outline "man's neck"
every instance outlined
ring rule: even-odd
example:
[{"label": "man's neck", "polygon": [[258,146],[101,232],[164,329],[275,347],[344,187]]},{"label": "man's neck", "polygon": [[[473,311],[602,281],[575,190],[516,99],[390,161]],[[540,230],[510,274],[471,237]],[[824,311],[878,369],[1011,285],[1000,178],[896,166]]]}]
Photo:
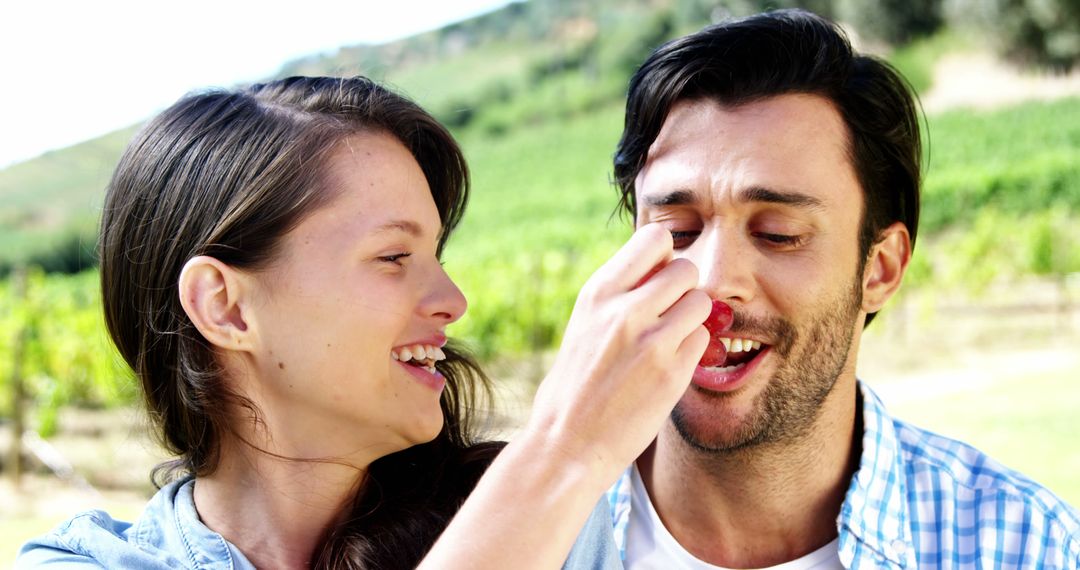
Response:
[{"label": "man's neck", "polygon": [[793,560],[822,547],[837,536],[836,519],[858,461],[861,426],[856,426],[856,387],[853,377],[850,382],[839,382],[825,402],[809,433],[797,441],[764,445],[728,454],[704,453],[688,446],[670,423],[660,433],[655,444],[639,458],[637,465],[656,511],[670,533],[688,551],[701,560],[723,567],[765,567]]}]

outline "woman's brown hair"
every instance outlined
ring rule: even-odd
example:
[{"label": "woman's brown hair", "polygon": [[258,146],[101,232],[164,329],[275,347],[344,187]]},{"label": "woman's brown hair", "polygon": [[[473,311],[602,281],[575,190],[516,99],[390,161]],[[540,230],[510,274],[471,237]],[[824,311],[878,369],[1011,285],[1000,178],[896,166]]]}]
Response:
[{"label": "woman's brown hair", "polygon": [[[418,162],[427,179],[442,222],[439,252],[461,217],[468,197],[468,169],[459,147],[446,129],[416,104],[365,78],[294,77],[235,91],[213,91],[186,96],[146,125],[127,148],[109,184],[101,222],[100,252],[102,296],[107,327],[116,346],[141,383],[149,415],[164,448],[179,458],[156,468],[152,478],[159,485],[180,474],[204,476],[215,471],[230,412],[244,408],[258,418],[254,404],[228,389],[209,343],[198,333],[179,303],[178,280],[183,264],[192,257],[206,254],[238,269],[259,270],[273,261],[280,239],[332,196],[322,178],[328,158],[341,139],[360,132],[386,132],[400,140]],[[450,345],[438,368],[448,381],[441,402],[445,426],[435,440],[374,461],[347,518],[329,534],[315,566],[331,568],[414,568],[456,511],[499,446],[473,442],[472,413],[480,398],[490,393],[488,381],[469,356]]]}]

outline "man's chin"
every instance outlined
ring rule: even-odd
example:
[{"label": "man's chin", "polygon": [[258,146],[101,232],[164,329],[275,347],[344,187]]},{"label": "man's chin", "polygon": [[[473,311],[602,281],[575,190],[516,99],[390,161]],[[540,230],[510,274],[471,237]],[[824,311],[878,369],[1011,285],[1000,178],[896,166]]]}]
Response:
[{"label": "man's chin", "polygon": [[677,432],[685,443],[700,451],[711,452],[726,452],[740,449],[759,443],[762,433],[762,412],[753,400],[744,403],[735,394],[725,394],[719,398],[714,395],[691,394],[693,388],[675,408],[671,415],[672,422]]}]

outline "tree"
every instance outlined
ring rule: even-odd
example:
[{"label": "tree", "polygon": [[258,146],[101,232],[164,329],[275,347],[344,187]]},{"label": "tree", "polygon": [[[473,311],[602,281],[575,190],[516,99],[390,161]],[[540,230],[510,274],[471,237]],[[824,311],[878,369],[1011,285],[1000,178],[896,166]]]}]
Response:
[{"label": "tree", "polygon": [[945,0],[944,14],[953,25],[977,29],[997,44],[998,51],[1008,58],[1019,63],[1044,65],[1061,70],[1068,70],[1080,62],[1080,0]]},{"label": "tree", "polygon": [[904,44],[916,38],[929,35],[936,31],[943,23],[942,0],[835,0],[835,11],[837,19],[852,24],[862,35],[894,45]]}]

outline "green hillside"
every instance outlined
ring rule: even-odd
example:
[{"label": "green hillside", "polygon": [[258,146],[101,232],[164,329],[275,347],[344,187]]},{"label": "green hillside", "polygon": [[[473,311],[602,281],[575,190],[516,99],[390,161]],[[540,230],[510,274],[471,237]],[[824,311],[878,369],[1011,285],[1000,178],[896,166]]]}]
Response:
[{"label": "green hillside", "polygon": [[[299,74],[346,75],[362,74],[384,81],[410,95],[466,139],[475,139],[477,133],[496,136],[546,123],[566,124],[578,116],[619,102],[631,68],[649,49],[670,36],[685,11],[676,0],[620,2],[597,0],[567,6],[554,0],[542,0],[526,3],[514,3],[494,12],[432,32],[378,46],[344,47],[334,55],[308,58],[285,64],[277,77]],[[138,127],[132,127],[1,170],[0,180],[0,277],[21,261],[34,263],[52,271],[73,271],[92,263],[94,230],[104,186],[124,146]],[[689,18],[682,27],[699,27],[705,20]]]},{"label": "green hillside", "polygon": [[[627,79],[649,50],[667,39],[701,27],[714,17],[715,3],[702,0],[594,0],[570,3],[554,0],[511,3],[501,9],[444,28],[383,45],[343,47],[334,54],[306,58],[285,64],[277,76],[362,74],[384,81],[417,100],[456,132],[472,161],[477,189],[466,227],[482,224],[490,232],[516,227],[505,220],[538,225],[537,212],[560,214],[544,223],[571,228],[579,211],[595,212],[610,207],[610,194],[605,190],[611,150],[619,132],[619,114]],[[924,235],[942,230],[972,207],[994,202],[1013,212],[1036,212],[1058,202],[1075,209],[1080,203],[1076,155],[1080,106],[1069,102],[1049,106],[1031,105],[1006,118],[1004,128],[995,114],[956,113],[931,119],[931,167],[928,172]],[[123,147],[138,127],[134,126],[0,171],[0,277],[16,264],[30,262],[51,271],[73,272],[93,264],[94,229],[105,185]],[[931,63],[945,51],[967,46],[958,34],[942,33],[900,49],[889,56],[920,89],[929,88]],[[729,0],[727,13],[749,12],[763,6],[807,5],[828,10],[828,0]],[[546,156],[547,163],[527,180],[520,180],[534,156]],[[568,185],[579,190],[567,201],[551,189]],[[969,129],[985,132],[986,136],[965,137]],[[574,154],[566,152],[577,143],[587,146]],[[595,242],[581,238],[566,247]],[[581,211],[579,201],[591,203]]]},{"label": "green hillside", "polygon": [[[454,333],[470,340],[486,356],[552,347],[582,282],[627,236],[626,222],[611,218],[616,196],[609,182],[611,153],[621,130],[623,90],[630,73],[649,50],[663,40],[704,25],[712,13],[696,0],[598,0],[576,3],[538,0],[516,4],[466,22],[389,44],[341,48],[338,53],[287,63],[279,74],[365,74],[385,81],[408,93],[450,126],[464,147],[475,181],[469,212],[446,254],[448,269],[474,303]],[[978,289],[994,278],[1031,274],[1060,275],[1080,269],[1069,243],[1077,243],[1075,218],[1080,200],[1080,98],[1048,103],[1032,103],[988,113],[955,111],[928,118],[929,154],[919,248],[908,286],[943,282]],[[96,219],[104,185],[133,127],[0,171],[0,275],[17,262],[31,260],[50,270],[72,271],[90,264]],[[947,33],[920,40],[889,56],[925,89],[930,81],[929,67],[938,55],[966,44]],[[0,286],[0,321],[12,301]],[[93,287],[93,279],[79,278],[80,286]]]},{"label": "green hillside", "polygon": [[65,149],[49,152],[35,159],[14,165],[0,171],[0,267],[0,275],[6,274],[12,264],[31,261],[52,270],[71,271],[91,263],[94,237],[105,186],[123,149],[137,130],[134,126]]}]

